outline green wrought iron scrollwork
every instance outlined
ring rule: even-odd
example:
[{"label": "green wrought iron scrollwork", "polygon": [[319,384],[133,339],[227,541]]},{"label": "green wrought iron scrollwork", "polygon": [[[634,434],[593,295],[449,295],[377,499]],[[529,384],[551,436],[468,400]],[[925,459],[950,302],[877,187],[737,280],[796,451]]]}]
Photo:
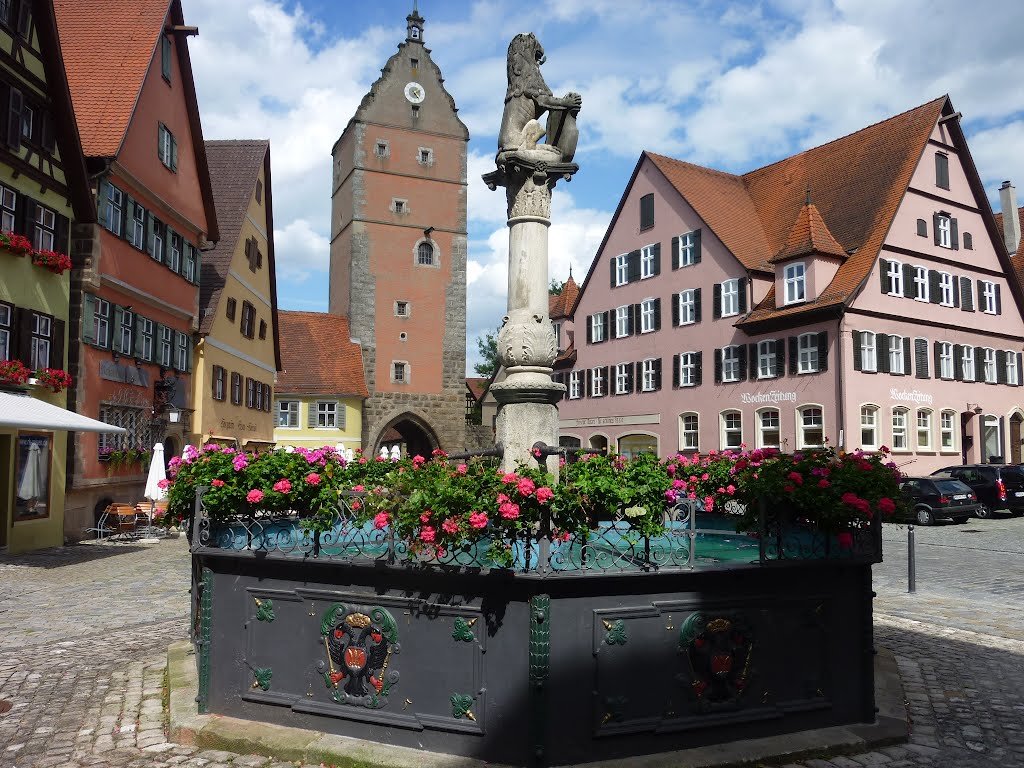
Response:
[{"label": "green wrought iron scrollwork", "polygon": [[254,597],[257,606],[256,617],[258,621],[270,623],[274,621],[276,617],[274,610],[272,599],[265,599],[261,600]]},{"label": "green wrought iron scrollwork", "polygon": [[272,676],[272,668],[254,667],[252,671],[256,681],[252,685],[253,688],[259,687],[261,690],[265,691],[269,690]]},{"label": "green wrought iron scrollwork", "polygon": [[471,629],[478,619],[474,618],[468,621],[461,617],[456,617],[454,624],[454,628],[452,632],[452,636],[455,641],[470,642],[474,641],[475,637]]},{"label": "green wrought iron scrollwork", "polygon": [[213,574],[209,568],[203,568],[201,577],[200,614],[200,633],[198,655],[198,713],[203,714],[208,713],[210,673],[210,647],[212,608]]},{"label": "green wrought iron scrollwork", "polygon": [[628,639],[628,635],[625,623],[622,619],[618,619],[613,622],[606,620],[602,620],[606,630],[605,641],[608,645],[625,645]]},{"label": "green wrought iron scrollwork", "polygon": [[533,596],[530,601],[529,668],[529,692],[531,715],[531,734],[534,747],[534,755],[538,762],[542,760],[545,752],[547,708],[546,704],[547,696],[546,687],[550,672],[550,595],[543,594]]},{"label": "green wrought iron scrollwork", "polygon": [[475,717],[471,710],[473,699],[471,696],[463,694],[454,694],[450,697],[450,701],[452,708],[452,714],[453,718],[458,719],[464,718],[475,721]]}]

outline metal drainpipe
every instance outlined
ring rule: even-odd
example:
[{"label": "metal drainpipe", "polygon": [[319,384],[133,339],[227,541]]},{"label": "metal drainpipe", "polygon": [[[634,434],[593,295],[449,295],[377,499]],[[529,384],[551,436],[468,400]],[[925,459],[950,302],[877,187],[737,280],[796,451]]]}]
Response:
[{"label": "metal drainpipe", "polygon": [[[844,443],[847,436],[845,430],[845,420],[844,377],[845,325],[846,316],[844,312],[840,317],[837,336],[837,366],[836,375],[838,386],[837,421],[838,432],[836,440],[842,434]],[[845,444],[836,446],[845,450]]]}]

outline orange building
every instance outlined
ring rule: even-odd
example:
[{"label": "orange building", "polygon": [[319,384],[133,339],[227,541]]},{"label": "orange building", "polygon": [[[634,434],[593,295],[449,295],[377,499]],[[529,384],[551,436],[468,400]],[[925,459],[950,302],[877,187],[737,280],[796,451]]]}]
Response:
[{"label": "orange building", "polygon": [[458,117],[454,101],[444,88],[441,73],[424,44],[423,19],[415,10],[407,19],[407,38],[388,62],[333,148],[331,259],[329,312],[348,317],[353,338],[361,344],[368,394],[364,407],[362,447],[377,452],[386,435],[399,434],[408,452],[428,455],[434,447],[459,450],[465,445],[466,189],[468,129]]},{"label": "orange building", "polygon": [[127,435],[78,434],[70,458],[65,533],[74,538],[109,501],[139,501],[144,487],[148,453],[156,442],[163,442],[167,456],[179,453],[190,430],[193,334],[197,329],[200,251],[219,236],[186,38],[197,30],[184,24],[180,0],[55,0],[60,40],[87,166],[95,182],[99,224],[74,226],[72,242],[76,266],[71,289],[70,367],[76,383],[70,399],[79,413],[125,428]]}]

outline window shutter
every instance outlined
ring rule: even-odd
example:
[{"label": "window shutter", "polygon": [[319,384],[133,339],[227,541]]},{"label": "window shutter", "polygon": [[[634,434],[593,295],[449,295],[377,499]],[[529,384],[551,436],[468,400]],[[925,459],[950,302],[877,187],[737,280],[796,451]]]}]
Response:
[{"label": "window shutter", "polygon": [[661,297],[654,299],[653,305],[654,313],[654,330],[657,331],[661,329]]},{"label": "window shutter", "polygon": [[178,167],[178,154],[176,138],[171,134],[171,153],[170,162],[171,170],[176,172]]},{"label": "window shutter", "polygon": [[111,225],[108,219],[108,209],[106,203],[108,193],[109,181],[105,178],[100,178],[98,182],[97,193],[98,220],[100,225],[109,230]]},{"label": "window shutter", "polygon": [[671,239],[672,261],[672,269],[675,270],[680,268],[679,242],[680,238],[677,236]]},{"label": "window shutter", "polygon": [[629,322],[630,334],[639,334],[642,329],[642,322],[641,305],[638,303],[630,305],[629,314],[630,319]]},{"label": "window shutter", "polygon": [[694,260],[694,264],[699,264],[701,261],[701,230],[699,228],[693,231]]},{"label": "window shutter", "polygon": [[828,370],[828,331],[822,331],[817,334],[818,368],[819,372],[824,372]]},{"label": "window shutter", "polygon": [[935,270],[928,270],[929,298],[930,303],[940,303],[942,298],[941,283],[941,276],[939,272]]},{"label": "window shutter", "polygon": [[951,243],[953,250],[959,250],[959,245],[958,222],[956,218],[951,218]]},{"label": "window shutter", "polygon": [[998,384],[1008,384],[1006,366],[1006,352],[998,349],[996,352],[996,379]]},{"label": "window shutter", "polygon": [[588,397],[592,397],[592,370],[588,368],[584,372],[584,396]]},{"label": "window shutter", "polygon": [[919,338],[914,340],[915,354],[915,366],[916,378],[923,379],[930,379],[928,365],[928,340]]},{"label": "window shutter", "polygon": [[211,385],[211,394],[214,400],[218,400],[217,393],[217,382],[220,369],[220,366],[215,365],[212,366]]},{"label": "window shutter", "polygon": [[954,275],[952,278],[953,282],[952,287],[953,304],[954,308],[959,308],[961,305],[961,300],[959,287],[960,285],[960,278]]},{"label": "window shutter", "polygon": [[918,218],[917,221],[917,236],[927,237],[927,224],[925,220]]},{"label": "window shutter", "polygon": [[781,339],[772,341],[776,356],[775,368],[772,374],[776,377],[782,376],[785,371],[785,360],[786,356],[785,351],[785,343]]},{"label": "window shutter", "polygon": [[[275,428],[281,426],[280,419],[280,412],[279,408],[273,408],[273,424]],[[232,391],[232,402],[234,402],[233,395],[233,388]]]},{"label": "window shutter", "polygon": [[133,347],[132,355],[137,358],[142,358],[143,351],[142,328],[144,318],[136,312],[134,317],[133,336]]},{"label": "window shutter", "polygon": [[934,369],[934,377],[938,379],[943,379],[941,365],[941,343],[937,341],[933,343],[933,353],[932,358]]},{"label": "window shutter", "polygon": [[609,376],[610,366],[602,366],[602,379],[604,388],[602,392],[607,395],[611,389],[611,382]]},{"label": "window shutter", "polygon": [[974,347],[975,381],[984,381],[984,349],[981,347]]},{"label": "window shutter", "polygon": [[954,380],[959,381],[963,381],[963,363],[964,355],[962,346],[954,343],[953,348],[954,374]]},{"label": "window shutter", "polygon": [[601,313],[602,320],[603,340],[608,340],[609,336],[609,317],[615,310],[605,311],[606,312]]},{"label": "window shutter", "polygon": [[914,268],[912,264],[903,264],[902,267],[903,285],[902,296],[909,298],[915,297]]},{"label": "window shutter", "polygon": [[995,284],[994,288],[995,290],[995,298],[996,314],[999,315],[1001,314],[1001,287],[999,284]]},{"label": "window shutter", "polygon": [[680,374],[681,354],[675,354],[672,359],[673,371],[673,388],[680,388]]},{"label": "window shutter", "polygon": [[627,278],[628,282],[633,282],[640,279],[640,250],[635,250],[628,253],[627,266]]},{"label": "window shutter", "polygon": [[[346,418],[347,414],[344,405],[339,401],[335,401],[336,413],[336,424],[338,429],[342,430],[346,430]],[[264,402],[268,402],[270,391],[269,385],[267,386],[265,391]]]},{"label": "window shutter", "polygon": [[713,291],[713,319],[717,319],[721,318],[721,305],[722,283],[715,283]]},{"label": "window shutter", "polygon": [[654,387],[656,391],[660,391],[662,387],[662,360],[660,357],[654,360]]},{"label": "window shutter", "polygon": [[144,215],[144,250],[152,257],[154,253],[155,240],[154,235],[156,228],[156,222],[153,213],[147,210]]},{"label": "window shutter", "polygon": [[939,214],[935,213],[937,214],[933,214],[933,240],[935,245],[940,245]]},{"label": "window shutter", "polygon": [[[50,367],[61,369],[66,369],[64,358],[66,325],[64,320],[54,318],[52,322],[51,327],[51,337],[50,356],[49,363]],[[1004,366],[1004,379],[1005,377],[1005,364]]]},{"label": "window shutter", "polygon": [[789,360],[788,369],[790,375],[798,375],[799,352],[798,343],[798,338],[794,336],[789,336],[788,341]]},{"label": "window shutter", "polygon": [[[634,335],[638,330],[634,321],[636,313],[636,308],[639,305],[627,305],[626,310],[626,331],[627,335]],[[617,309],[616,311],[616,318],[617,316]]]},{"label": "window shutter", "polygon": [[[307,418],[307,427],[311,429],[316,428],[318,423],[317,416],[318,407],[316,401],[311,401],[308,403]],[[248,392],[248,378],[245,384]]]},{"label": "window shutter", "polygon": [[973,302],[972,279],[967,277],[960,277],[961,310],[974,312]]},{"label": "window shutter", "polygon": [[853,367],[855,371],[863,371],[862,348],[862,340],[863,332],[854,330],[852,334],[853,344]]},{"label": "window shutter", "polygon": [[1024,367],[1022,367],[1022,361],[1024,361],[1024,358],[1022,358],[1022,353],[1016,353],[1017,382],[1017,386],[1024,386]]},{"label": "window shutter", "polygon": [[82,339],[84,343],[91,344],[97,344],[97,340],[95,336],[95,317],[97,298],[90,294],[85,294],[83,304],[82,327]]},{"label": "window shutter", "polygon": [[653,275],[659,275],[661,270],[661,250],[660,241],[653,244]]},{"label": "window shutter", "polygon": [[749,346],[748,360],[749,364],[749,379],[753,381],[757,379],[759,370],[758,343],[751,343]]},{"label": "window shutter", "polygon": [[715,367],[714,372],[714,380],[716,384],[722,383],[722,355],[723,351],[720,347],[714,350],[714,363]]},{"label": "window shutter", "polygon": [[903,369],[900,373],[904,375],[909,375],[911,372],[912,359],[911,361],[911,348],[910,337],[903,337],[902,343],[903,347]]},{"label": "window shutter", "polygon": [[876,333],[876,368],[879,373],[890,373],[890,359],[889,355],[890,337],[886,334]]},{"label": "window shutter", "polygon": [[191,336],[188,334],[182,334],[186,342],[186,372],[191,373],[193,366],[193,349]]},{"label": "window shutter", "polygon": [[672,294],[672,326],[677,328],[680,324],[680,294]]},{"label": "window shutter", "polygon": [[885,259],[879,259],[879,272],[881,284],[881,289],[882,293],[889,293],[892,288],[891,276],[889,275],[888,268],[889,261]]},{"label": "window shutter", "polygon": [[748,278],[740,278],[737,280],[738,304],[739,314],[745,314],[747,310],[747,288]]},{"label": "window shutter", "polygon": [[978,311],[982,312],[987,308],[986,305],[984,293],[984,282],[980,280],[976,281],[977,305]]},{"label": "window shutter", "polygon": [[135,201],[131,196],[124,194],[122,196],[123,203],[122,216],[123,217],[121,230],[122,236],[125,240],[131,241],[131,235],[129,231],[129,225],[132,223],[134,215]]},{"label": "window shutter", "polygon": [[694,291],[694,315],[695,323],[699,323],[701,320],[701,288],[696,288]]},{"label": "window shutter", "polygon": [[586,316],[586,341],[588,345],[593,343],[592,333],[593,325],[593,320],[592,322],[593,315]]},{"label": "window shutter", "polygon": [[949,183],[949,177],[948,156],[942,153],[936,153],[935,157],[936,171],[936,186],[947,190],[950,188]]},{"label": "window shutter", "polygon": [[11,360],[18,359],[27,367],[31,367],[31,348],[33,313],[31,309],[23,307],[15,307],[15,326],[13,336],[14,348],[11,352]]},{"label": "window shutter", "polygon": [[695,385],[702,385],[702,364],[703,352],[699,350],[696,354],[695,365]]},{"label": "window shutter", "polygon": [[745,344],[739,344],[737,347],[739,381],[746,381],[748,377],[747,374],[747,348]]},{"label": "window shutter", "polygon": [[632,393],[636,391],[636,366],[641,364],[626,363],[626,393]]},{"label": "window shutter", "polygon": [[[616,271],[617,257],[611,257],[609,262],[610,266],[610,287],[615,288],[617,284],[616,279]],[[248,258],[248,251],[249,249],[247,241],[246,248],[246,255]]]},{"label": "window shutter", "polygon": [[23,104],[23,99],[21,91],[14,87],[9,88],[9,103],[7,133],[7,142],[9,147],[15,151],[19,151],[21,147],[21,115]]},{"label": "window shutter", "polygon": [[110,330],[113,335],[112,338],[111,348],[115,351],[126,354],[130,352],[121,348],[121,342],[122,336],[120,331],[123,314],[123,310],[121,306],[113,305],[113,309]]}]

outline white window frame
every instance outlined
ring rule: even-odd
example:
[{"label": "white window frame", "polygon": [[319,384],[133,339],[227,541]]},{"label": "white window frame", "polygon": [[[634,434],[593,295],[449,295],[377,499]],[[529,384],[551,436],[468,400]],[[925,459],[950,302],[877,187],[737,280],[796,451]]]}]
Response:
[{"label": "white window frame", "polygon": [[177,354],[178,370],[183,372],[188,370],[189,335],[178,332]]},{"label": "white window frame", "polygon": [[621,363],[616,365],[615,370],[615,394],[620,395],[628,393],[629,375],[629,369],[630,363]]},{"label": "white window frame", "polygon": [[32,370],[43,368],[58,367],[62,365],[64,361],[56,361],[56,365],[51,365],[52,335],[54,327],[50,315],[32,312],[32,324],[30,361]]},{"label": "white window frame", "polygon": [[656,386],[655,378],[656,374],[655,367],[655,359],[652,358],[643,360],[641,366],[641,391],[646,392],[651,392],[656,390]]},{"label": "white window frame", "polygon": [[[878,448],[880,444],[879,437],[879,406],[872,404],[863,404],[860,409],[860,447],[863,449],[874,449]],[[863,439],[866,431],[871,431],[872,439],[869,443]]]},{"label": "white window frame", "polygon": [[[722,450],[740,450],[743,444],[743,436],[742,411],[732,409],[720,412],[720,445]],[[729,437],[735,435],[735,440],[731,441]]]},{"label": "white window frame", "polygon": [[655,330],[655,298],[646,298],[640,304],[640,333],[649,333]]},{"label": "white window frame", "polygon": [[739,279],[731,279],[721,283],[720,306],[721,310],[720,317],[725,318],[725,317],[734,316],[739,314]]},{"label": "white window frame", "polygon": [[616,286],[621,286],[628,283],[628,253],[616,256]]},{"label": "white window frame", "polygon": [[1005,371],[1007,384],[1014,386],[1019,385],[1019,370],[1018,370],[1016,353],[1011,350],[1005,350],[1006,362],[1006,369]]},{"label": "white window frame", "polygon": [[997,383],[997,376],[996,353],[994,349],[990,348],[984,348],[984,354],[983,371],[985,383]]},{"label": "white window frame", "polygon": [[952,221],[950,216],[945,214],[936,214],[935,224],[939,242],[938,243],[939,247],[947,248],[948,249],[952,248]]},{"label": "white window frame", "polygon": [[757,343],[757,354],[758,358],[757,363],[758,379],[764,379],[773,378],[777,377],[777,361],[776,340],[762,340]]},{"label": "white window frame", "polygon": [[956,431],[955,427],[956,419],[956,412],[952,410],[946,409],[940,412],[940,450],[943,452],[954,452],[957,450],[956,445]]},{"label": "white window frame", "polygon": [[173,366],[174,343],[173,329],[167,326],[162,326],[160,329],[159,352],[160,350],[160,365],[169,369]]},{"label": "white window frame", "polygon": [[786,265],[784,272],[785,300],[785,304],[790,304],[804,302],[806,299],[806,267],[803,261]]},{"label": "white window frame", "polygon": [[56,232],[56,215],[53,210],[37,204],[35,210],[35,217],[33,230],[33,244],[37,250],[46,250],[51,251],[55,250]]},{"label": "white window frame", "polygon": [[17,193],[6,186],[0,185],[0,230],[7,232],[13,231],[15,227],[15,217]]},{"label": "white window frame", "polygon": [[690,232],[680,235],[678,239],[678,263],[681,267],[690,266],[696,263],[696,245],[695,230]]},{"label": "white window frame", "polygon": [[697,352],[687,352],[681,353],[679,357],[679,383],[680,387],[692,387],[697,385],[697,377],[696,373],[697,363]]},{"label": "white window frame", "polygon": [[903,280],[902,263],[897,261],[889,261],[887,264],[887,272],[890,282],[890,289],[887,295],[903,297]]},{"label": "white window frame", "polygon": [[906,372],[904,356],[904,350],[903,341],[905,337],[893,335],[889,337],[889,372],[892,373],[902,374]]},{"label": "white window frame", "polygon": [[948,307],[953,307],[955,303],[955,292],[956,290],[954,277],[951,273],[945,272],[940,272],[940,284],[941,296],[940,305]]},{"label": "white window frame", "polygon": [[[278,427],[284,429],[299,429],[299,400],[279,400],[277,404],[277,415]],[[282,417],[283,417],[286,423],[282,423]],[[234,391],[231,396],[234,400]]]},{"label": "white window frame", "polygon": [[655,276],[655,261],[654,244],[642,247],[640,254],[640,276],[641,280],[650,278]]},{"label": "white window frame", "polygon": [[876,342],[877,340],[875,332],[862,331],[860,335],[861,370],[868,372],[877,372],[877,347]]},{"label": "white window frame", "polygon": [[721,378],[723,383],[739,382],[740,378],[740,357],[739,353],[740,347],[737,345],[730,345],[722,348],[721,353]]},{"label": "white window frame", "polygon": [[316,401],[317,416],[316,429],[338,429],[338,405],[337,401]]},{"label": "white window frame", "polygon": [[974,347],[970,345],[963,346],[962,371],[961,371],[963,380],[973,382],[976,378],[976,373],[974,351]]},{"label": "white window frame", "polygon": [[135,313],[129,310],[122,310],[120,326],[118,330],[118,350],[121,354],[132,355],[134,348],[134,331]]},{"label": "white window frame", "polygon": [[581,371],[575,370],[570,372],[569,379],[569,399],[579,399],[581,396]]},{"label": "white window frame", "polygon": [[598,366],[591,369],[591,397],[603,397],[606,393],[606,383],[604,380],[602,367]]},{"label": "white window frame", "polygon": [[[916,411],[916,445],[918,451],[932,451],[933,436],[932,433],[933,428],[932,417],[933,413],[931,409],[921,408]],[[922,443],[922,437],[926,438]]]},{"label": "white window frame", "polygon": [[996,296],[996,283],[989,281],[982,281],[983,289],[983,297],[985,305],[982,311],[987,314],[997,315]]},{"label": "white window frame", "polygon": [[805,333],[798,336],[798,374],[818,373],[820,369],[820,364],[818,346],[818,333]]},{"label": "white window frame", "polygon": [[955,378],[955,368],[954,347],[951,342],[940,342],[939,353],[939,361],[940,367],[939,372],[939,379],[951,380]]},{"label": "white window frame", "polygon": [[[811,403],[802,406],[796,410],[797,428],[797,440],[799,448],[822,448],[825,443],[824,420],[824,409],[822,405]],[[815,443],[807,441],[807,432],[816,430],[821,432],[821,442]]]},{"label": "white window frame", "polygon": [[677,294],[679,322],[680,326],[692,324],[696,322],[696,294],[694,289],[687,289]]},{"label": "white window frame", "polygon": [[629,335],[629,324],[632,305],[625,305],[616,308],[616,317],[615,338],[622,338]]},{"label": "white window frame", "polygon": [[913,279],[915,288],[914,297],[915,301],[929,302],[929,295],[928,272],[927,267],[916,265],[914,267],[914,275]]},{"label": "white window frame", "polygon": [[0,303],[0,360],[6,360],[10,359],[11,337],[14,309],[13,305],[5,303]]},{"label": "white window frame", "polygon": [[131,221],[129,223],[131,229],[129,233],[129,240],[134,247],[140,250],[145,250],[145,222],[146,210],[136,202],[133,206]]},{"label": "white window frame", "polygon": [[112,335],[110,331],[111,307],[110,303],[106,300],[96,297],[96,303],[94,315],[94,337],[96,345],[105,348],[112,345]]},{"label": "white window frame", "polygon": [[[780,448],[781,444],[781,413],[779,409],[775,407],[767,407],[755,411],[756,437],[757,448]],[[775,432],[778,438],[773,442],[765,438],[766,432]],[[766,424],[766,418],[771,419],[770,423]]]},{"label": "white window frame", "polygon": [[695,412],[687,412],[680,415],[679,420],[680,440],[679,442],[681,451],[699,451],[699,414]]},{"label": "white window frame", "polygon": [[892,440],[892,451],[909,451],[908,432],[907,434],[908,426],[907,422],[909,410],[905,407],[899,406],[893,408],[891,414]]},{"label": "white window frame", "polygon": [[596,343],[604,341],[603,328],[603,313],[597,313],[590,316],[591,330],[591,339],[592,343]]},{"label": "white window frame", "polygon": [[408,361],[400,360],[393,360],[391,364],[391,383],[398,384],[409,384],[411,379],[411,371]]}]

